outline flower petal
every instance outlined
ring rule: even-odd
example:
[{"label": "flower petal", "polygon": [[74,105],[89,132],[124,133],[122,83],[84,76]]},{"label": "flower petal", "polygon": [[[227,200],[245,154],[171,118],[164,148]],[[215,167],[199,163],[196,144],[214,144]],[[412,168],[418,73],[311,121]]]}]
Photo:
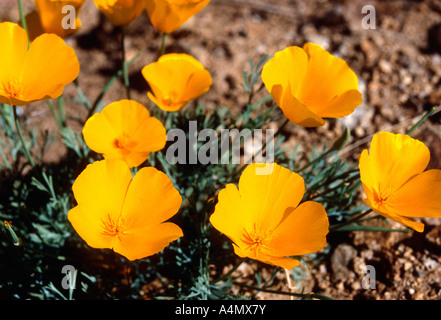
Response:
[{"label": "flower petal", "polygon": [[129,169],[124,162],[116,160],[104,160],[95,162],[87,166],[85,170],[78,176],[73,185],[73,192],[78,205],[69,211],[68,218],[76,231],[91,247],[98,248],[112,248],[114,243],[114,237],[105,233],[104,224],[110,221],[119,221],[122,206],[131,178],[131,174]]},{"label": "flower petal", "polygon": [[98,209],[103,211],[98,211],[94,208],[90,208],[86,205],[77,205],[77,206],[68,211],[68,219],[80,237],[92,248],[103,248],[112,249],[115,242],[115,237],[105,233],[104,230],[104,220],[100,219],[107,219],[106,213],[102,207]]},{"label": "flower petal", "polygon": [[43,34],[35,39],[31,44],[24,61],[23,72],[21,76],[22,90],[21,96],[30,102],[38,100],[56,98],[60,96],[63,92],[64,87],[75,79],[79,73],[79,63],[74,51],[71,47],[67,46],[65,42],[59,37],[53,34]]},{"label": "flower petal", "polygon": [[411,220],[403,216],[395,214],[391,211],[382,211],[377,208],[371,203],[369,199],[365,198],[367,199],[363,199],[375,212],[383,216],[388,219],[395,221],[401,224],[413,229],[418,232],[423,232],[424,230],[424,224],[422,223]]},{"label": "flower petal", "polygon": [[346,92],[352,90],[358,90],[358,80],[356,74],[350,69],[345,61],[332,55],[317,44],[307,43],[303,47],[308,56],[308,62],[307,71],[302,84],[298,97],[300,101],[309,107],[312,111],[320,116],[325,116],[322,112],[326,111],[329,117],[333,113],[329,110],[331,106],[336,107],[335,114],[342,114],[346,115],[352,112],[354,108],[361,103],[360,99],[345,101],[353,103],[349,108],[345,106],[345,112],[342,112],[340,104],[330,104],[332,100]]},{"label": "flower petal", "polygon": [[79,205],[84,205],[91,211],[86,213],[93,216],[97,223],[103,219],[110,217],[114,220],[118,220],[120,216],[125,196],[132,178],[130,170],[124,162],[119,160],[101,160],[87,166],[85,170],[81,173],[75,181],[72,187],[75,199]]},{"label": "flower petal", "polygon": [[182,201],[182,197],[174,187],[172,182],[168,176],[162,172],[152,167],[144,167],[138,171],[134,177],[128,190],[123,209],[123,216],[127,222],[127,231],[133,233],[138,233],[140,229],[156,225],[165,221],[173,216],[179,211]]},{"label": "flower petal", "polygon": [[23,67],[23,63],[27,51],[28,43],[27,35],[25,30],[16,24],[9,22],[0,23],[0,61],[2,61],[2,65],[0,69],[0,103],[13,104],[9,100],[10,93],[9,93],[8,89],[10,81],[14,83],[18,84],[18,74],[20,74]]},{"label": "flower petal", "polygon": [[218,197],[218,203],[216,204],[214,213],[210,216],[210,223],[219,231],[223,233],[234,242],[240,244],[244,229],[244,227],[252,216],[251,211],[247,210],[247,208],[242,207],[239,191],[234,184],[228,184],[225,188],[220,191]]},{"label": "flower petal", "polygon": [[274,166],[272,168],[268,174],[257,174],[258,170],[266,164],[258,164],[254,163],[246,167],[241,176],[239,182],[239,191],[243,205],[252,215],[244,226],[248,230],[252,230],[255,226],[257,230],[272,230],[279,224],[284,217],[285,212],[287,208],[291,207],[295,208],[300,202],[305,192],[303,178],[299,175],[275,163],[270,165]]},{"label": "flower petal", "polygon": [[408,217],[428,217],[441,218],[441,170],[433,169],[422,173],[414,177],[408,181],[396,192],[387,200],[387,204],[393,213]]},{"label": "flower petal", "polygon": [[175,224],[166,222],[156,225],[150,225],[146,227],[137,229],[137,232],[121,235],[117,241],[115,241],[114,251],[124,256],[131,261],[153,255],[161,251],[171,242],[183,236],[182,230]]},{"label": "flower petal", "polygon": [[277,227],[272,234],[272,239],[267,246],[273,251],[271,255],[280,256],[286,256],[301,255],[315,252],[323,248],[326,243],[326,236],[328,232],[329,224],[328,218],[325,210],[323,206],[317,202],[307,201],[298,206],[296,209],[290,211],[289,215]]},{"label": "flower petal", "polygon": [[387,190],[392,194],[397,190],[408,180],[414,176],[423,172],[430,160],[430,151],[423,143],[406,135],[398,134],[394,134],[387,132],[382,132],[375,135],[372,140],[369,152],[363,151],[359,160],[359,164],[361,180],[365,185],[373,190]]}]

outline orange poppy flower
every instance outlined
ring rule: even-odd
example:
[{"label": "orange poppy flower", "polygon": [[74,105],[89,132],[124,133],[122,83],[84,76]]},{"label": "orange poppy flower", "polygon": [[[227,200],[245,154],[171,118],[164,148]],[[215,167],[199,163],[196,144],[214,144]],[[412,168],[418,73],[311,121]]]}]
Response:
[{"label": "orange poppy flower", "polygon": [[94,248],[112,249],[130,260],[140,259],[155,254],[162,250],[171,242],[183,236],[182,230],[175,224],[166,221],[179,211],[182,199],[179,193],[174,187],[170,179],[163,173],[152,167],[146,167],[139,170],[133,179],[130,170],[122,160],[102,160],[89,165],[78,177],[73,185],[73,192],[78,205],[68,212],[68,219],[81,238],[85,240],[88,245]]},{"label": "orange poppy flower", "polygon": [[164,33],[169,34],[177,29],[189,19],[207,5],[211,0],[148,0],[146,6],[146,10],[152,24],[155,28]]},{"label": "orange poppy flower", "polygon": [[317,44],[307,43],[303,48],[292,46],[276,53],[264,66],[262,72],[262,79],[266,87],[287,118],[292,122],[305,127],[313,127],[325,125],[325,118],[341,118],[352,113],[356,107],[362,103],[362,96],[358,89],[358,83],[357,76],[348,66],[345,61],[332,55]]},{"label": "orange poppy flower", "polygon": [[[238,188],[233,184],[228,184],[219,194],[215,210],[210,220],[214,228],[223,233],[232,240],[235,253],[241,257],[248,257],[266,263],[289,269],[299,265],[299,260],[287,257],[302,255],[318,251],[325,246],[329,223],[325,209],[321,204],[310,201],[299,204],[304,194],[304,182],[301,176],[277,164],[267,164],[268,168],[264,169],[261,164],[251,164],[245,169],[240,178]],[[268,174],[257,173],[256,170],[267,170]]]},{"label": "orange poppy flower", "polygon": [[25,30],[16,24],[8,22],[0,23],[0,59],[1,63],[0,74],[0,102],[6,104],[19,106],[28,104],[35,101],[57,98],[63,93],[64,87],[75,79],[79,73],[79,63],[74,51],[71,47],[67,46],[64,40],[54,34],[44,34],[36,38],[30,45],[28,51],[28,38]]},{"label": "orange poppy flower", "polygon": [[405,217],[441,217],[441,170],[434,169],[425,171],[430,159],[430,151],[423,143],[407,135],[382,132],[373,136],[369,152],[365,150],[361,153],[359,161],[360,176],[366,196],[365,202],[376,212],[385,217],[405,225],[419,232],[424,231],[424,224]]},{"label": "orange poppy flower", "polygon": [[[33,0],[35,1],[38,11],[33,11],[26,16],[26,22],[28,27],[29,37],[32,40],[44,33],[54,33],[60,37],[65,38],[77,32],[81,27],[81,22],[78,15],[85,0]],[[75,9],[75,21],[68,21],[70,24],[75,23],[75,28],[67,28],[63,27],[63,24],[68,25],[65,21],[71,13],[70,11],[63,12],[63,8],[66,8],[66,6],[70,6]]]},{"label": "orange poppy flower", "polygon": [[123,100],[109,104],[104,108],[101,113],[96,113],[87,120],[83,129],[83,134],[86,144],[94,151],[103,155],[104,159],[119,159],[124,161],[130,167],[136,167],[143,163],[148,157],[151,152],[160,150],[165,147],[167,137],[165,128],[158,119],[151,117],[147,109],[142,105],[135,101],[129,100]]},{"label": "orange poppy flower", "polygon": [[160,57],[157,62],[152,63],[146,66],[142,70],[142,74],[150,86],[152,92],[147,93],[149,99],[155,103],[161,109],[167,111],[175,111],[179,110],[189,103],[189,101],[199,97],[208,91],[212,83],[212,79],[209,73],[200,62],[191,56],[186,54],[167,54]]},{"label": "orange poppy flower", "polygon": [[127,26],[134,20],[139,17],[145,8],[146,0],[94,0],[96,7],[116,26]]}]

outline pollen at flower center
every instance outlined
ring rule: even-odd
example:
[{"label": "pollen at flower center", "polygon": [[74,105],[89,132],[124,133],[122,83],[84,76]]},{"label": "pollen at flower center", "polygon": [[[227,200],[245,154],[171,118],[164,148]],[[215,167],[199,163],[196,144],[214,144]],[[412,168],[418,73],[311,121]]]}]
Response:
[{"label": "pollen at flower center", "polygon": [[373,194],[373,198],[376,206],[379,207],[387,205],[386,202],[390,196],[391,192],[391,190],[392,189],[388,188],[385,190],[381,190],[379,187],[378,190],[374,190]]},{"label": "pollen at flower center", "polygon": [[254,251],[255,255],[261,249],[268,249],[267,244],[270,239],[270,233],[272,232],[264,231],[256,231],[256,229],[252,230],[254,231],[248,232],[245,229],[243,234],[244,238],[242,239],[246,245],[247,245],[246,250],[250,250]]},{"label": "pollen at flower center", "polygon": [[130,139],[128,136],[124,135],[122,137],[116,138],[114,139],[113,144],[115,148],[120,149],[124,152],[130,152],[127,150],[129,150],[135,147],[137,143],[134,141],[130,140]]},{"label": "pollen at flower center", "polygon": [[14,98],[16,98],[19,94],[17,87],[17,85],[15,82],[15,81],[2,82],[3,90],[7,96]]},{"label": "pollen at flower center", "polygon": [[102,227],[103,229],[102,234],[114,237],[124,233],[124,228],[125,220],[121,218],[119,218],[116,222],[109,214],[107,218],[108,219],[102,219],[102,223],[103,223]]}]

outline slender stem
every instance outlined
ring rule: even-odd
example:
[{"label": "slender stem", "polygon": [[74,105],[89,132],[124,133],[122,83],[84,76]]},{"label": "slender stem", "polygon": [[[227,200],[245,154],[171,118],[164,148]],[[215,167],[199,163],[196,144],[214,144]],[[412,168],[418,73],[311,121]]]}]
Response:
[{"label": "slender stem", "polygon": [[46,104],[47,103],[54,118],[60,130],[64,129],[63,128],[63,124],[60,118],[57,114],[56,112],[53,104],[52,101],[48,100],[46,100]]},{"label": "slender stem", "polygon": [[13,109],[13,113],[16,130],[19,136],[20,141],[23,147],[24,152],[28,160],[32,167],[33,168],[35,168],[35,163],[32,158],[24,140],[20,124],[17,113],[17,108],[14,104],[12,107]]},{"label": "slender stem", "polygon": [[373,211],[370,207],[369,209],[357,215],[351,219],[335,225],[331,225],[329,228],[330,231],[335,231],[342,227],[346,226],[350,224],[359,220]]},{"label": "slender stem", "polygon": [[320,160],[327,157],[328,155],[334,151],[335,150],[330,149],[328,150],[320,156],[316,158],[297,171],[297,173],[303,172],[306,169]]},{"label": "slender stem", "polygon": [[128,67],[126,63],[126,59],[125,40],[125,31],[123,25],[121,28],[121,41],[122,61],[122,67],[124,79],[124,83],[126,88],[126,91],[127,99],[131,100],[130,89],[130,84],[128,72]]},{"label": "slender stem", "polygon": [[308,299],[313,299],[330,300],[334,300],[334,299],[325,295],[313,293],[305,293],[307,294],[282,291],[268,289],[250,286],[242,283],[235,282],[233,283],[242,287],[254,290],[259,291],[277,294],[287,295]]},{"label": "slender stem", "polygon": [[[290,292],[293,292],[294,288],[291,281],[290,270],[286,269],[284,269],[286,278],[287,280],[287,286]],[[291,300],[294,300],[294,296],[291,296]]]},{"label": "slender stem", "polygon": [[420,125],[436,111],[438,107],[433,107],[415,124],[407,133],[407,135],[411,135]]},{"label": "slender stem", "polygon": [[22,0],[18,0],[19,13],[21,22],[21,24],[23,28],[26,32],[28,36],[28,48],[29,46],[29,37],[27,25],[26,21],[23,7],[23,3]]},{"label": "slender stem", "polygon": [[[289,123],[289,119],[286,119],[279,128],[278,128],[273,137],[275,139],[286,125]],[[266,148],[268,141],[265,140],[265,141],[262,146],[262,147],[254,156],[255,158],[264,152]]]},{"label": "slender stem", "polygon": [[166,44],[166,40],[168,35],[167,33],[163,33],[162,36],[161,52],[161,56],[165,54]]}]

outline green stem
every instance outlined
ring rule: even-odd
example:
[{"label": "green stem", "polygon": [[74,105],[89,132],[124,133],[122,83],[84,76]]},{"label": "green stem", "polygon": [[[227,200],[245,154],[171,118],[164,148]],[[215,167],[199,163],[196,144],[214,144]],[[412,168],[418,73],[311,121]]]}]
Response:
[{"label": "green stem", "polygon": [[60,118],[57,114],[55,110],[54,106],[51,100],[46,100],[46,104],[47,103],[52,114],[60,130],[64,129],[63,128],[63,124]]},{"label": "green stem", "polygon": [[24,140],[24,139],[21,128],[17,113],[17,108],[14,104],[12,107],[13,109],[13,113],[15,125],[20,140],[23,147],[24,152],[28,160],[32,167],[33,168],[35,168],[35,163],[32,158]]},{"label": "green stem", "polygon": [[410,136],[421,124],[435,112],[438,108],[439,107],[433,107],[415,124],[406,134]]},{"label": "green stem", "polygon": [[335,231],[341,228],[359,220],[373,211],[370,207],[369,209],[357,215],[351,219],[335,225],[331,225],[329,228],[329,231]]},{"label": "green stem", "polygon": [[29,46],[29,37],[27,25],[26,21],[23,7],[23,3],[22,0],[18,0],[19,13],[22,26],[28,36],[28,48]]},{"label": "green stem", "polygon": [[302,293],[298,293],[282,291],[268,289],[250,286],[242,283],[234,282],[235,285],[238,285],[245,288],[264,292],[277,294],[288,295],[306,299],[311,299],[330,300],[334,300],[334,299],[325,295],[313,293],[305,293],[307,294]]},{"label": "green stem", "polygon": [[124,82],[126,89],[126,93],[127,99],[131,100],[130,88],[130,84],[128,72],[128,67],[126,63],[126,59],[125,40],[125,32],[124,27],[121,27],[121,41],[122,61],[122,68],[123,72]]},{"label": "green stem", "polygon": [[166,40],[168,35],[167,33],[163,33],[162,36],[161,51],[161,56],[165,54],[166,44]]},{"label": "green stem", "polygon": [[23,150],[26,156],[26,159],[27,157],[30,164],[31,164],[32,168],[35,168],[35,164],[34,160],[32,160],[31,154],[28,149],[24,140],[22,131],[21,130],[20,122],[18,118],[17,112],[17,108],[16,106],[12,106],[12,108],[14,115],[15,128],[16,128],[18,135],[18,136],[23,147]]}]

